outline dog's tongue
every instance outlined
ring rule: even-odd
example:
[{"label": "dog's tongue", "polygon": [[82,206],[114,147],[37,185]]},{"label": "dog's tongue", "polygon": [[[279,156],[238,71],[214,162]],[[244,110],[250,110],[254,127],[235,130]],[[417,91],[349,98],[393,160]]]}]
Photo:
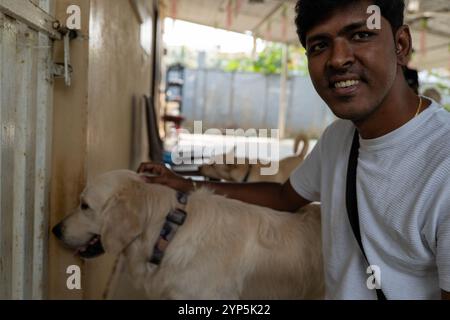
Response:
[{"label": "dog's tongue", "polygon": [[76,256],[87,251],[88,247],[95,244],[99,241],[99,238],[97,237],[95,237],[86,245],[78,248],[75,252],[75,254]]},{"label": "dog's tongue", "polygon": [[87,250],[87,246],[83,246],[85,247],[81,247],[76,250],[74,254],[76,256],[77,256],[81,253],[83,253]]},{"label": "dog's tongue", "polygon": [[100,238],[96,237],[90,241],[89,245],[93,245],[97,243],[99,240],[99,239]]}]

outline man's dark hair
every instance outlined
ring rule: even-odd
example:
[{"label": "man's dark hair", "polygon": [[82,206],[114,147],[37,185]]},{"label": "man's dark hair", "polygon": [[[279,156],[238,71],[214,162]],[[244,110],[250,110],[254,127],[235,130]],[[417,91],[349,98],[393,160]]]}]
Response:
[{"label": "man's dark hair", "polygon": [[[299,0],[296,5],[296,17],[295,21],[297,28],[297,33],[302,44],[306,49],[306,34],[310,29],[314,27],[319,23],[326,19],[337,9],[348,6],[362,0]],[[404,24],[404,15],[405,5],[404,0],[372,0],[373,4],[380,7],[382,16],[387,20],[388,20],[394,33]]]}]

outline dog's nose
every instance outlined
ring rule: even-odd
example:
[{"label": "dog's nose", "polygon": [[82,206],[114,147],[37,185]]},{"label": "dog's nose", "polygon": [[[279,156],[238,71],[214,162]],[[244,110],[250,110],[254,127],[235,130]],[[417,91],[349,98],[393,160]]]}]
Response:
[{"label": "dog's nose", "polygon": [[63,228],[62,223],[59,223],[59,224],[55,226],[52,230],[52,232],[58,239],[62,239],[62,232]]}]

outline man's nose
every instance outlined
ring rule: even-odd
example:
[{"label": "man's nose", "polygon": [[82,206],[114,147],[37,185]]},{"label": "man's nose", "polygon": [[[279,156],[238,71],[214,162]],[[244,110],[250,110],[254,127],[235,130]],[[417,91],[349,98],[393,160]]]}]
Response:
[{"label": "man's nose", "polygon": [[336,70],[340,70],[345,69],[352,65],[354,62],[354,53],[348,41],[342,39],[338,39],[333,42],[332,47],[331,54],[328,63],[330,67]]},{"label": "man's nose", "polygon": [[63,229],[63,225],[64,224],[60,223],[58,224],[52,229],[52,233],[59,239],[62,239],[63,234],[62,233]]}]

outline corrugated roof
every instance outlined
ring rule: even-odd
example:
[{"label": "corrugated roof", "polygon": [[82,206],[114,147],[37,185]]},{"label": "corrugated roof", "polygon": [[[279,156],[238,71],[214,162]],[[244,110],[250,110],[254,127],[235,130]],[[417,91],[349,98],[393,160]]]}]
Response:
[{"label": "corrugated roof", "polygon": [[[244,33],[250,31],[257,37],[272,41],[299,44],[294,24],[296,0],[163,0],[166,8],[165,14],[170,17],[213,27]],[[406,18],[412,29],[414,45],[416,52],[412,64],[419,69],[427,69],[443,67],[450,67],[450,0],[406,0],[407,7],[414,8],[415,1],[417,11],[408,11]],[[427,28],[424,42],[421,28],[423,19],[427,19]]]}]

